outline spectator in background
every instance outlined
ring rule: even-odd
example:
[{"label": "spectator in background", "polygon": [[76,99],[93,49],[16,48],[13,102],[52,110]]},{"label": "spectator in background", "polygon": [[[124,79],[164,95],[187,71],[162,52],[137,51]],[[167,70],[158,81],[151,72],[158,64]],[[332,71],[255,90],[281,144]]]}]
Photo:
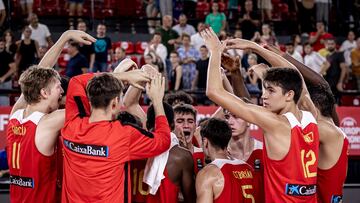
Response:
[{"label": "spectator in background", "polygon": [[257,0],[258,9],[260,9],[261,13],[261,18],[262,22],[267,22],[272,20],[272,4],[271,0]]},{"label": "spectator in background", "polygon": [[160,7],[161,16],[167,16],[165,15],[173,16],[173,0],[159,0],[159,9]]},{"label": "spectator in background", "polygon": [[30,17],[30,24],[29,26],[32,31],[31,38],[32,39],[37,41],[39,45],[40,46],[44,46],[51,47],[53,44],[53,42],[51,38],[51,34],[47,26],[38,22],[38,17],[36,14],[32,14]]},{"label": "spectator in background", "polygon": [[[69,4],[69,15],[70,19],[69,19],[70,21],[73,20],[71,21],[75,20],[70,18],[77,17],[81,17],[83,13],[83,6],[84,0],[68,0]],[[75,22],[70,22],[70,26],[73,26],[73,23]]]},{"label": "spectator in background", "polygon": [[205,24],[203,22],[199,22],[197,26],[197,28],[198,32],[191,36],[191,44],[196,50],[200,50],[200,46],[201,48],[204,44],[205,45],[204,39],[201,36],[201,31],[205,29]]},{"label": "spectator in background", "polygon": [[44,46],[40,46],[39,49],[39,54],[35,61],[37,61],[33,64],[39,64],[41,60],[45,55],[48,49],[48,48]]},{"label": "spectator in background", "polygon": [[303,53],[303,49],[302,40],[299,34],[295,34],[297,35],[293,35],[291,39],[294,43],[294,45],[295,51],[296,51],[302,55]]},{"label": "spectator in background", "polygon": [[194,81],[192,86],[192,90],[204,90],[204,92],[206,88],[207,76],[207,72],[209,61],[209,55],[207,47],[204,45],[202,45],[200,49],[200,58],[196,63],[196,72]]},{"label": "spectator in background", "polygon": [[6,10],[4,5],[3,0],[0,0],[0,28],[3,28],[6,17]]},{"label": "spectator in background", "polygon": [[[79,52],[86,58],[89,65],[90,66],[90,64],[94,64],[95,58],[95,53],[94,46],[92,45],[88,45],[79,43]],[[77,30],[84,31],[82,32],[87,32],[87,26],[85,22],[83,21],[79,21],[77,25]],[[92,67],[91,67],[88,68],[92,69]]]},{"label": "spectator in background", "polygon": [[181,35],[182,45],[178,48],[178,52],[182,63],[183,71],[183,88],[186,89],[191,89],[193,80],[195,79],[196,67],[195,63],[199,58],[199,53],[195,48],[191,47],[191,40],[189,35],[185,34]]},{"label": "spectator in background", "polygon": [[[249,92],[249,93],[256,94],[260,93],[261,92],[259,88],[259,79],[255,73],[248,70],[247,73],[246,82],[246,86]],[[257,57],[257,55],[252,53],[250,55],[249,53],[247,60],[248,60],[249,68],[249,69],[253,66],[258,64]]]},{"label": "spectator in background", "polygon": [[356,47],[355,34],[353,31],[349,31],[348,34],[347,38],[342,44],[339,50],[339,51],[344,52],[344,56],[345,60],[347,66],[351,66],[352,62],[351,61],[351,51]]},{"label": "spectator in background", "polygon": [[174,51],[170,53],[170,60],[172,68],[170,73],[169,86],[169,91],[177,91],[182,89],[183,88],[183,84],[182,75],[183,69],[181,65],[179,64],[180,60],[179,55],[177,52]]},{"label": "spectator in background", "polygon": [[111,68],[113,72],[117,66],[126,58],[126,54],[125,50],[121,47],[117,47],[115,50],[114,59],[115,57],[115,62],[112,63]]},{"label": "spectator in background", "polygon": [[17,71],[18,76],[32,65],[36,64],[36,61],[39,55],[39,45],[37,41],[30,38],[32,34],[32,29],[28,26],[26,26],[23,30],[22,34],[24,38],[21,40],[17,42],[18,49],[15,58],[16,63],[18,70],[17,68],[18,73]]},{"label": "spectator in background", "polygon": [[167,53],[173,52],[175,48],[174,46],[179,37],[178,33],[174,30],[172,28],[172,22],[173,24],[172,16],[168,15],[164,15],[162,19],[162,27],[157,30],[156,32],[159,32],[161,36],[162,42],[165,46],[167,49]]},{"label": "spectator in background", "polygon": [[168,80],[168,79],[169,78],[165,77],[167,72],[166,72],[163,64],[160,57],[153,51],[149,51],[149,53],[148,54],[144,56],[145,62],[145,63],[150,65],[152,66]]},{"label": "spectator in background", "polygon": [[255,31],[257,31],[260,24],[260,19],[259,14],[255,11],[253,9],[253,4],[252,0],[246,0],[245,3],[245,10],[244,8],[240,16],[237,29],[238,29],[242,30],[243,34],[243,38],[249,40],[254,36]]},{"label": "spectator in background", "polygon": [[[11,55],[11,54],[6,51],[5,42],[4,38],[0,38],[0,62],[1,60],[0,67],[0,89],[5,89],[7,90],[12,89],[12,83],[11,79],[12,77],[16,72],[16,66],[14,62],[14,58]],[[9,97],[6,95],[0,95],[0,106],[8,106],[10,105],[9,101]]]},{"label": "spectator in background", "polygon": [[356,41],[356,48],[354,48],[351,52],[352,70],[352,74],[356,77],[357,83],[357,88],[360,92],[360,37],[358,37]]},{"label": "spectator in background", "polygon": [[190,18],[196,18],[196,17],[195,13],[196,15],[197,0],[183,0],[184,4],[183,8],[184,14]]},{"label": "spectator in background", "polygon": [[341,52],[336,51],[336,43],[334,38],[330,38],[326,40],[326,48],[329,53],[326,57],[327,60],[330,64],[330,66],[326,73],[324,77],[329,84],[331,89],[334,94],[335,98],[338,99],[340,98],[339,92],[343,91],[343,87],[347,73],[348,72],[343,53]]},{"label": "spectator in background", "polygon": [[[147,18],[154,18],[159,17],[159,13],[158,8],[156,4],[155,0],[149,0],[145,2],[147,3],[146,7],[146,12]],[[148,30],[150,34],[154,34],[155,30],[156,25],[157,27],[158,21],[153,19],[149,19],[147,22],[148,26]]]},{"label": "spectator in background", "polygon": [[17,46],[15,42],[15,38],[13,33],[9,30],[8,30],[4,32],[4,35],[6,51],[13,57],[11,58],[15,58],[15,55],[17,50]]},{"label": "spectator in background", "polygon": [[228,8],[229,16],[228,14],[229,20],[229,21],[238,19],[239,7],[239,1],[237,0],[229,0],[228,3]]},{"label": "spectator in background", "polygon": [[71,41],[70,43],[69,41],[68,52],[69,56],[70,54],[70,59],[67,65],[66,69],[66,73],[65,75],[70,78],[88,72],[88,69],[89,65],[85,57],[79,51],[79,45],[77,42]]},{"label": "spectator in background", "polygon": [[318,52],[314,51],[310,43],[309,42],[305,42],[307,43],[304,43],[304,55],[305,53],[304,60],[304,64],[310,68],[314,71],[322,75],[324,75],[329,67],[329,63],[326,60],[326,58],[322,57]]},{"label": "spectator in background", "polygon": [[163,62],[163,67],[166,63],[165,61],[168,55],[167,49],[166,48],[162,43],[162,37],[160,33],[156,32],[156,34],[155,32],[151,41],[150,41],[148,46],[146,48],[144,52],[144,56],[148,54],[151,51],[155,52],[157,56],[159,56],[161,59],[162,64]]},{"label": "spectator in background", "polygon": [[106,35],[106,25],[101,23],[97,25],[97,34],[96,39],[98,40],[94,43],[93,43],[95,54],[95,59],[94,64],[90,64],[90,71],[93,72],[98,72],[96,71],[102,72],[106,72],[107,70],[108,64],[107,66],[108,59],[108,55],[110,55],[110,61],[112,61],[112,46],[111,39],[107,36]]},{"label": "spectator in background", "polygon": [[286,44],[286,53],[287,53],[298,61],[302,63],[303,63],[303,58],[300,53],[299,53],[295,50],[294,43],[292,42],[290,42]]},{"label": "spectator in background", "polygon": [[225,30],[226,26],[226,18],[225,14],[221,12],[220,14],[219,10],[219,6],[217,2],[213,2],[212,5],[212,13],[209,13],[206,17],[205,24],[209,25],[213,29],[216,34],[219,34],[221,30]]},{"label": "spectator in background", "polygon": [[176,31],[180,36],[184,33],[185,33],[191,36],[192,34],[193,36],[196,32],[195,29],[192,25],[188,24],[187,23],[187,16],[185,14],[181,14],[179,17],[178,22],[179,20],[179,24],[175,25],[172,29]]},{"label": "spectator in background", "polygon": [[325,25],[328,25],[329,21],[329,16],[331,4],[331,0],[315,0],[316,6],[316,19],[318,22],[321,21],[327,24]]},{"label": "spectator in background", "polygon": [[27,20],[30,21],[31,16],[33,13],[33,0],[20,0],[21,9],[23,17],[24,16],[26,16]]},{"label": "spectator in background", "polygon": [[312,46],[314,51],[318,51],[323,48],[325,47],[325,40],[329,38],[333,38],[333,35],[325,31],[325,26],[323,22],[319,21],[316,23],[316,27],[317,31],[315,32],[311,32],[310,35],[309,41]]},{"label": "spectator in background", "polygon": [[267,43],[265,44],[273,45],[278,47],[279,46],[275,35],[273,31],[271,29],[269,25],[270,24],[263,24],[262,26],[262,30],[261,41]]}]

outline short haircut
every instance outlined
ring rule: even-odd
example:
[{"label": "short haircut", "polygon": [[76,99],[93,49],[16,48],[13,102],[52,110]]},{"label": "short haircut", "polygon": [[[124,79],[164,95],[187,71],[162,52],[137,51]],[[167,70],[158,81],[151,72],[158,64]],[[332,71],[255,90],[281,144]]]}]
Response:
[{"label": "short haircut", "polygon": [[79,43],[76,42],[72,40],[70,40],[69,43],[69,45],[77,49],[78,51],[80,47]]},{"label": "short haircut", "polygon": [[193,99],[190,95],[183,91],[179,91],[175,92],[166,94],[164,99],[166,103],[167,103],[172,106],[173,106],[179,103],[192,104],[193,104]]},{"label": "short haircut", "polygon": [[329,86],[327,85],[318,84],[314,85],[308,84],[308,89],[311,99],[316,107],[320,112],[322,116],[329,117],[331,118],[334,110],[335,100],[334,96]]},{"label": "short haircut", "polygon": [[176,54],[179,58],[179,53],[176,51],[171,51],[170,54]]},{"label": "short haircut", "polygon": [[207,50],[209,49],[205,46],[207,45],[203,45],[199,48],[201,49],[202,48],[208,49]]},{"label": "short haircut", "polygon": [[53,69],[49,69],[41,68],[35,65],[36,66],[32,66],[21,74],[20,77],[19,82],[21,89],[21,91],[24,96],[25,101],[29,104],[34,104],[39,102],[41,97],[41,90],[44,88],[48,88],[50,84],[58,80],[60,81],[60,77],[58,73],[58,72]]},{"label": "short haircut", "polygon": [[161,33],[160,32],[156,32],[152,35],[154,36],[157,35],[161,36]]},{"label": "short haircut", "polygon": [[[175,128],[174,117],[174,112],[172,106],[164,102],[163,103],[164,109],[167,120],[171,130],[172,132]],[[154,106],[152,105],[150,105],[147,111],[147,115],[146,128],[150,131],[154,129],[155,125],[155,113]]]},{"label": "short haircut", "polygon": [[296,70],[289,68],[270,68],[266,73],[264,79],[264,84],[268,83],[273,84],[280,87],[282,90],[283,95],[291,90],[294,91],[294,102],[297,104],[301,95],[302,89],[303,89],[302,84],[302,79],[300,73]]},{"label": "short haircut", "polygon": [[185,104],[181,103],[179,104],[178,104],[173,107],[175,115],[176,114],[189,114],[193,115],[193,116],[196,121],[197,111],[192,105],[188,104]]},{"label": "short haircut", "polygon": [[190,35],[189,35],[186,33],[182,33],[181,38],[182,41],[186,36],[186,38],[191,39]]},{"label": "short haircut", "polygon": [[248,58],[251,58],[255,60],[256,61],[258,61],[258,58],[256,54],[252,53],[248,55]]},{"label": "short haircut", "polygon": [[232,132],[230,127],[226,121],[221,119],[215,118],[210,118],[210,119],[206,121],[201,125],[201,129],[200,132],[201,136],[208,139],[212,146],[216,148],[224,150],[227,147],[232,135]]},{"label": "short haircut", "polygon": [[308,41],[307,41],[303,43],[303,46],[308,46],[308,45],[312,47],[311,43]]},{"label": "short haircut", "polygon": [[69,78],[68,76],[62,75],[61,78],[60,83],[61,81],[61,86],[64,92],[63,95],[66,95],[67,93],[68,88]]},{"label": "short haircut", "polygon": [[123,89],[123,87],[120,81],[110,74],[108,73],[100,73],[102,74],[96,75],[88,82],[86,89],[87,95],[91,104],[92,108],[105,108],[109,105],[111,100],[117,97],[119,97]]}]

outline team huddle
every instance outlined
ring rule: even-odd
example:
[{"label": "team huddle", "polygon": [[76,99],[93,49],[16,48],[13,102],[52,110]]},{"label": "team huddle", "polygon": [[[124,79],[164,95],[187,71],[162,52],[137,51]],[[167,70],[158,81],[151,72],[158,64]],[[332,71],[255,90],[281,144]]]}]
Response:
[{"label": "team huddle", "polygon": [[[7,131],[7,155],[10,172],[10,202],[172,202],[232,202],[237,203],[254,202],[312,202],[331,203],[342,202],[342,189],[346,178],[348,141],[344,133],[337,127],[338,121],[334,106],[335,101],[329,85],[323,78],[308,67],[272,46],[262,45],[243,39],[233,39],[220,42],[213,30],[208,28],[200,32],[210,53],[207,79],[206,96],[220,107],[211,117],[196,123],[197,110],[191,104],[191,97],[185,93],[174,93],[165,95],[165,78],[148,64],[139,69],[133,61],[126,59],[119,64],[112,73],[88,73],[73,77],[67,84],[53,68],[64,46],[70,41],[89,45],[96,41],[93,37],[81,31],[67,30],[45,55],[39,64],[28,69],[20,76],[21,96],[12,108]],[[263,88],[262,99],[263,107],[252,103],[241,74],[238,60],[223,53],[227,49],[249,49],[266,60],[272,67],[262,64],[252,66],[250,70],[262,80]],[[263,143],[255,139],[250,134],[249,124],[259,125],[263,132]],[[146,113],[140,105],[139,100],[144,90],[151,103]],[[230,75],[231,83],[224,74],[224,68]]]}]

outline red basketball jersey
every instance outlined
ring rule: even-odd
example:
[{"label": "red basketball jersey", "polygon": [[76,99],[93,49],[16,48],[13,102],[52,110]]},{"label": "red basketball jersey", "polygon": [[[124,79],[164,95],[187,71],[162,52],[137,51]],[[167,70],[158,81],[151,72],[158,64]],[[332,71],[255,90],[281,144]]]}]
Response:
[{"label": "red basketball jersey", "polygon": [[61,202],[62,183],[63,173],[63,158],[64,154],[62,141],[62,137],[60,136],[58,139],[56,149],[56,162],[57,172],[56,189],[56,202]]},{"label": "red basketball jersey", "polygon": [[195,176],[205,165],[205,156],[203,151],[202,148],[199,148],[194,146],[194,151],[192,155],[193,157],[194,164],[194,168]]},{"label": "red basketball jersey", "polygon": [[251,154],[246,162],[247,163],[254,169],[254,188],[254,192],[255,202],[264,202],[265,197],[264,190],[264,183],[263,178],[264,178],[263,157],[263,143],[255,139],[254,140],[254,146],[253,150]]},{"label": "red basketball jersey", "polygon": [[137,203],[142,203],[146,201],[146,197],[149,193],[147,184],[143,182],[144,172],[147,161],[147,159],[142,159],[144,160],[139,160],[131,161],[131,172],[130,176],[132,189],[131,187],[132,201],[132,202]]},{"label": "red basketball jersey", "polygon": [[236,160],[220,159],[215,159],[211,164],[216,165],[220,169],[222,174],[224,177],[224,187],[221,193],[214,201],[216,203],[223,203],[227,202],[236,203],[255,203],[254,192],[254,176],[252,167],[243,161],[235,159]]},{"label": "red basketball jersey", "polygon": [[289,112],[283,115],[289,120],[291,127],[291,143],[287,155],[281,160],[272,160],[267,155],[266,144],[264,147],[264,177],[265,197],[265,201],[270,203],[287,202],[304,202],[308,203],[317,202],[316,191],[317,172],[319,144],[319,135],[316,120],[310,112],[302,111],[302,119],[300,123],[293,114]]},{"label": "red basketball jersey", "polygon": [[43,156],[38,150],[35,145],[35,134],[38,123],[44,114],[39,112],[34,112],[26,118],[23,117],[24,113],[24,108],[15,112],[10,118],[7,130],[7,146],[8,162],[10,173],[10,198],[11,202],[55,202],[56,184],[56,164],[55,153],[51,156]]},{"label": "red basketball jersey", "polygon": [[174,203],[178,202],[179,187],[172,182],[169,177],[167,169],[165,167],[164,174],[165,178],[161,180],[161,184],[157,191],[155,195],[148,194],[146,201],[148,203]]},{"label": "red basketball jersey", "polygon": [[349,142],[344,132],[339,129],[343,135],[344,139],[342,151],[340,156],[336,164],[332,168],[325,170],[318,168],[318,180],[317,184],[318,188],[318,203],[337,203],[341,202],[342,198],[343,190],[343,185],[345,181],[347,172],[348,158],[348,148]]}]

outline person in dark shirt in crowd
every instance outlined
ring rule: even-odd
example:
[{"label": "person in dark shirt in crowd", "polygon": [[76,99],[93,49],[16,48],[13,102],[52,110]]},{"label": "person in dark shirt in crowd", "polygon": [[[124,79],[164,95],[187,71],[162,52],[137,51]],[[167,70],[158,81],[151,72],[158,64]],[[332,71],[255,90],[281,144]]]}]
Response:
[{"label": "person in dark shirt in crowd", "polygon": [[241,14],[240,17],[238,24],[240,30],[242,30],[243,36],[244,39],[248,39],[249,40],[253,37],[256,30],[258,30],[260,22],[259,20],[260,18],[258,13],[253,10],[253,1],[251,0],[246,0],[245,5],[244,13]]},{"label": "person in dark shirt in crowd", "polygon": [[[88,63],[90,64],[94,64],[95,58],[95,52],[94,47],[93,45],[79,44],[79,52],[83,55],[84,55],[87,60]],[[77,25],[77,30],[84,31],[82,32],[87,32],[87,26],[85,22],[83,21],[79,21]]]},{"label": "person in dark shirt in crowd", "polygon": [[164,15],[162,19],[162,27],[161,27],[155,32],[159,32],[161,34],[162,42],[165,46],[167,49],[167,53],[170,53],[175,50],[174,46],[179,37],[179,35],[176,31],[172,29],[172,25],[173,21],[172,17],[168,15]]},{"label": "person in dark shirt in crowd", "polygon": [[196,73],[194,82],[192,86],[193,88],[191,89],[196,90],[205,90],[206,88],[206,84],[207,70],[209,62],[208,50],[206,46],[204,45],[200,47],[200,58],[196,63]]},{"label": "person in dark shirt in crowd", "polygon": [[99,24],[97,27],[97,34],[96,38],[98,40],[92,45],[94,45],[95,55],[95,60],[93,64],[90,63],[90,68],[91,72],[97,72],[97,71],[101,72],[105,72],[107,71],[107,67],[108,55],[110,55],[110,61],[112,61],[112,48],[111,39],[107,36],[106,35],[106,25],[104,24]]},{"label": "person in dark shirt in crowd", "polygon": [[17,42],[18,48],[15,58],[16,63],[17,65],[18,75],[19,75],[24,71],[36,63],[36,60],[40,54],[39,53],[39,46],[37,41],[30,38],[31,36],[32,30],[27,26],[23,29],[23,33],[24,39],[21,40]]},{"label": "person in dark shirt in crowd", "polygon": [[[0,89],[12,89],[12,85],[11,76],[16,72],[16,68],[13,57],[12,58],[11,54],[6,51],[5,42],[4,38],[0,38],[0,62],[1,60],[0,67]],[[9,105],[9,97],[6,95],[0,95],[0,106],[3,105]]]},{"label": "person in dark shirt in crowd", "polygon": [[114,59],[115,57],[115,63],[114,61],[111,65],[111,69],[113,70],[126,58],[126,54],[124,48],[120,47],[117,47],[115,50]]},{"label": "person in dark shirt in crowd", "polygon": [[67,65],[66,70],[66,76],[70,78],[77,75],[78,75],[89,72],[88,71],[88,63],[85,57],[79,51],[79,44],[76,42],[72,41],[69,43],[68,52],[68,53],[70,56],[71,57]]}]

